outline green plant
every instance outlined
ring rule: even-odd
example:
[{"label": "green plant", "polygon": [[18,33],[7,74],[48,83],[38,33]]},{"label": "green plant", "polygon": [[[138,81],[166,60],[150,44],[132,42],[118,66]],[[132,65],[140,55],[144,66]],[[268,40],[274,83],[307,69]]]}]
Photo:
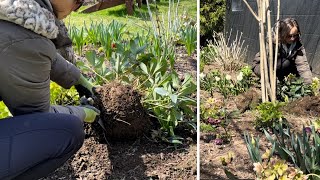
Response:
[{"label": "green plant", "polygon": [[259,142],[260,140],[259,136],[255,138],[254,139],[253,135],[249,135],[246,131],[244,134],[244,137],[246,145],[249,155],[251,159],[254,163],[262,162],[262,158],[260,152],[260,146]]},{"label": "green plant", "polygon": [[[277,91],[277,99],[280,101],[284,101],[286,102],[294,100],[305,96],[309,96],[317,93],[316,90],[319,85],[316,85],[316,80],[314,80],[313,85],[313,89],[311,85],[305,85],[302,78],[299,78],[292,74],[289,74],[288,76],[283,79],[283,81],[278,82]],[[314,89],[315,91],[312,90]]]},{"label": "green plant", "polygon": [[84,46],[86,42],[84,34],[84,29],[82,26],[80,30],[76,27],[74,26],[72,26],[70,30],[70,33],[69,33],[73,43],[74,44],[76,45],[76,50],[79,55],[82,55],[83,46]]},{"label": "green plant", "polygon": [[205,101],[200,103],[200,116],[201,120],[207,120],[209,118],[217,118],[216,114],[218,113],[218,110],[222,108],[223,104],[223,102],[218,100],[218,99],[210,97]]},{"label": "green plant", "polygon": [[12,116],[12,115],[7,107],[3,102],[4,101],[0,101],[0,119],[2,119]]},{"label": "green plant", "polygon": [[209,91],[213,96],[213,93],[215,90],[223,94],[224,98],[227,98],[229,95],[234,94],[234,85],[231,79],[231,77],[230,75],[222,74],[218,71],[211,71],[213,72],[209,73],[202,79],[201,84],[201,88],[204,90]]},{"label": "green plant", "polygon": [[53,82],[51,82],[50,85],[50,103],[54,105],[78,105],[79,103],[79,97],[78,93],[74,87],[72,87],[69,89],[65,89]]},{"label": "green plant", "polygon": [[201,47],[200,54],[200,72],[203,72],[204,68],[204,66],[209,64],[211,60],[207,55],[210,51],[211,50],[207,47]]},{"label": "green plant", "polygon": [[91,43],[95,45],[96,47],[99,43],[100,45],[100,39],[99,39],[101,31],[102,31],[103,26],[103,22],[97,23],[99,22],[95,22],[91,20],[90,26],[88,28],[84,21],[84,25],[87,36],[88,43]]},{"label": "green plant", "polygon": [[284,104],[285,103],[279,102],[264,102],[257,106],[258,114],[255,120],[255,127],[259,129],[264,128],[273,128],[277,126],[280,123],[284,122],[284,118],[280,109]]},{"label": "green plant", "polygon": [[160,15],[156,5],[155,17],[154,19],[154,14],[152,13],[148,3],[148,10],[152,27],[153,32],[152,43],[150,47],[150,52],[155,55],[155,57],[161,61],[168,61],[171,69],[175,68],[174,67],[174,63],[176,58],[175,47],[175,37],[178,35],[181,28],[180,19],[178,14],[178,10],[180,1],[178,0],[176,4],[175,5],[175,1],[170,1],[169,4],[169,8],[167,13],[167,17],[168,21],[166,26],[164,19],[161,22],[159,14]]},{"label": "green plant", "polygon": [[287,162],[284,160],[279,159],[275,157],[270,157],[272,158],[268,158],[264,159],[262,163],[258,162],[259,163],[254,163],[254,170],[256,173],[256,179],[259,180],[266,180],[264,179],[273,180],[303,180],[307,179],[308,176],[304,175],[302,171],[293,167],[289,167]]},{"label": "green plant", "polygon": [[[212,38],[212,31],[218,32],[222,32],[224,28],[225,15],[226,9],[226,0],[203,0],[201,1],[200,2],[200,33],[201,39],[207,39]],[[205,42],[201,42],[202,44]]]},{"label": "green plant", "polygon": [[[196,118],[195,114],[191,107],[196,107],[196,101],[189,96],[196,92],[196,86],[191,76],[187,74],[183,82],[180,82],[177,73],[171,73],[170,75],[166,75],[162,76],[159,72],[155,74],[155,79],[148,79],[149,83],[144,83],[149,86],[144,88],[147,90],[145,98],[143,101],[143,105],[153,113],[149,115],[154,116],[158,119],[162,129],[166,132],[168,132],[167,137],[169,135],[168,142],[175,143],[182,143],[179,141],[180,137],[176,136],[174,132],[175,127],[180,123],[189,123],[195,129]],[[141,63],[141,68],[146,75],[150,76],[150,68],[142,64]]]},{"label": "green plant", "polygon": [[313,126],[311,127],[311,131],[307,130],[307,128],[303,128],[302,134],[294,133],[291,132],[290,128],[284,129],[282,125],[277,128],[273,128],[274,136],[273,138],[265,129],[264,132],[267,138],[271,142],[276,154],[277,153],[282,159],[291,162],[302,171],[307,174],[309,173],[316,174],[320,174],[320,137]]},{"label": "green plant", "polygon": [[253,78],[253,74],[252,70],[250,66],[243,66],[245,67],[241,68],[239,75],[237,76],[237,80],[235,84],[235,89],[236,87],[237,94],[244,92],[250,88],[250,87],[256,83],[258,82]]},{"label": "green plant", "polygon": [[182,29],[181,32],[181,37],[182,41],[186,48],[187,52],[189,56],[195,51],[197,43],[197,31],[196,26],[194,26],[188,25],[190,26],[186,26],[186,28]]},{"label": "green plant", "polygon": [[313,120],[312,124],[317,132],[320,133],[320,119],[318,119],[314,121]]},{"label": "green plant", "polygon": [[216,128],[211,125],[206,123],[200,122],[200,132],[205,133],[211,133],[216,131]]},{"label": "green plant", "polygon": [[242,33],[236,33],[236,35],[235,39],[231,42],[229,42],[231,38],[232,30],[230,33],[225,35],[221,33],[218,33],[214,32],[213,39],[213,41],[209,41],[207,45],[207,54],[203,55],[208,59],[210,63],[216,64],[224,70],[233,71],[237,71],[241,69],[245,61],[247,53],[247,47],[244,47],[244,40],[242,40]]},{"label": "green plant", "polygon": [[320,84],[319,79],[316,77],[315,76],[312,80],[311,87],[311,89],[313,93],[313,95],[317,96],[319,94]]},{"label": "green plant", "polygon": [[100,38],[101,45],[103,48],[106,58],[110,58],[112,54],[114,45],[115,45],[115,42],[113,41],[111,33],[107,30],[109,29],[103,28],[101,32],[100,33],[99,40]]},{"label": "green plant", "polygon": [[125,33],[126,29],[126,24],[124,24],[114,20],[113,19],[111,23],[107,25],[107,28],[113,40],[113,41],[117,42],[121,40],[124,33]]}]

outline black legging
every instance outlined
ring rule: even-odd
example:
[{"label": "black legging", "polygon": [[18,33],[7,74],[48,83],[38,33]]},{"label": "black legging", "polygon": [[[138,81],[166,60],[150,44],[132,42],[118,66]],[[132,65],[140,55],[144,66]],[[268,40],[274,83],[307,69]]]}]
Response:
[{"label": "black legging", "polygon": [[44,113],[23,115],[0,120],[0,179],[3,180],[12,179],[35,180],[45,176],[59,167],[70,158],[73,154],[77,152],[82,145],[84,140],[83,122],[76,116],[66,114]]}]

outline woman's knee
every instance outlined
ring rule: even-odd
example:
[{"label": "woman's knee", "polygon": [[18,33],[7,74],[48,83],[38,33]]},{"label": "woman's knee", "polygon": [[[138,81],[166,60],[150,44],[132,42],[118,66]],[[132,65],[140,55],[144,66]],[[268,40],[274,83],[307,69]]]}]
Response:
[{"label": "woman's knee", "polygon": [[83,126],[83,122],[77,117],[73,115],[65,114],[55,114],[60,120],[61,118],[62,127],[64,130],[70,132],[70,143],[72,143],[74,150],[76,150],[80,149],[84,141],[85,134],[84,131]]}]

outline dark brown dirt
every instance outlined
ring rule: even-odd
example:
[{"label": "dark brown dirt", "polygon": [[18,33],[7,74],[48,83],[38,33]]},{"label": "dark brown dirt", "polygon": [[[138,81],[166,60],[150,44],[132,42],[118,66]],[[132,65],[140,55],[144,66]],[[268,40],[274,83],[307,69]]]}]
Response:
[{"label": "dark brown dirt", "polygon": [[308,96],[301,98],[291,102],[286,106],[283,109],[283,111],[300,116],[304,116],[306,115],[318,117],[320,116],[320,96]]},{"label": "dark brown dirt", "polygon": [[141,97],[137,91],[132,88],[132,86],[126,85],[114,81],[109,83],[105,84],[97,90],[98,92],[97,98],[98,100],[98,107],[101,112],[100,117],[103,123],[106,130],[106,135],[111,138],[120,139],[134,139],[142,135],[143,133],[148,131],[150,127],[149,117],[146,112],[141,103]]},{"label": "dark brown dirt", "polygon": [[196,143],[192,141],[190,145],[188,142],[177,150],[167,144],[159,143],[150,141],[148,138],[144,137],[137,139],[134,141],[111,141],[105,144],[97,141],[95,137],[87,137],[81,149],[61,167],[47,177],[41,180],[55,180],[59,179],[72,180],[94,180],[117,179],[139,180],[160,179],[185,179],[196,180]]}]

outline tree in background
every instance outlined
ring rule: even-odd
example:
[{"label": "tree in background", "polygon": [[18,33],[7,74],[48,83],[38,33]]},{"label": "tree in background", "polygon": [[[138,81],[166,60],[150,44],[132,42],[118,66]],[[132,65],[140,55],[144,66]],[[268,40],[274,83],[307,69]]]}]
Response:
[{"label": "tree in background", "polygon": [[206,43],[207,38],[208,39],[212,39],[213,31],[218,32],[222,32],[224,28],[225,17],[226,9],[226,0],[201,0],[200,3],[200,43],[203,47]]}]

